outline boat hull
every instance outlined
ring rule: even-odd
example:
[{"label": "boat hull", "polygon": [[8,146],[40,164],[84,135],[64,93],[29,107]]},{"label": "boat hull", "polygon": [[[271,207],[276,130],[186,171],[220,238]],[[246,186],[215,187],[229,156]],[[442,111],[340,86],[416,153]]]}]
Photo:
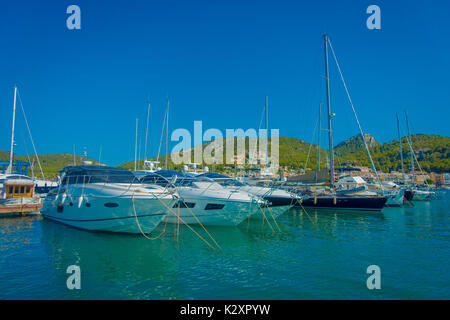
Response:
[{"label": "boat hull", "polygon": [[386,197],[340,197],[342,196],[334,197],[323,196],[319,197],[315,197],[307,198],[294,206],[298,207],[302,206],[307,208],[328,209],[350,210],[365,211],[380,211],[385,206],[387,199]]},{"label": "boat hull", "polygon": [[14,198],[2,200],[0,202],[0,217],[6,217],[22,215],[35,215],[39,214],[43,207],[40,201],[40,198],[32,197],[34,198]]},{"label": "boat hull", "polygon": [[[208,226],[237,226],[247,218],[258,212],[259,210],[258,206],[254,203],[250,206],[250,202],[237,202],[219,200],[203,199],[184,198],[184,202],[180,200],[178,203],[174,204],[169,213],[163,220],[164,223],[177,224],[201,225]],[[208,207],[214,207],[211,209],[205,209]]]},{"label": "boat hull", "polygon": [[290,205],[284,206],[270,206],[265,208],[261,208],[255,213],[250,216],[250,219],[257,220],[262,220],[266,219],[270,221],[271,220],[276,219],[284,213],[288,211],[292,206]]},{"label": "boat hull", "polygon": [[403,190],[394,190],[396,191],[391,191],[387,199],[386,205],[384,206],[389,207],[400,207],[403,205],[404,199],[404,195],[405,191]]},{"label": "boat hull", "polygon": [[416,190],[414,192],[414,197],[413,195],[412,201],[427,201],[431,200],[433,193],[428,191]]},{"label": "boat hull", "polygon": [[92,231],[100,231],[139,234],[143,233],[147,234],[153,231],[167,214],[167,210],[166,206],[171,206],[175,200],[168,198],[164,199],[120,198],[103,198],[87,197],[81,200],[79,198],[67,199],[63,202],[53,201],[46,198],[42,214],[44,218],[77,228]]},{"label": "boat hull", "polygon": [[404,197],[405,200],[410,201],[413,199],[414,195],[414,191],[410,190],[405,190]]}]

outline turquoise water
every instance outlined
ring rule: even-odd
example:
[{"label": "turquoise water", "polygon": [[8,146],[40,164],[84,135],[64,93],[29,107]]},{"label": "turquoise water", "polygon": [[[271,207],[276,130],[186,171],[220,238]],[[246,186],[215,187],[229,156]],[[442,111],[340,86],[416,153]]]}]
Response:
[{"label": "turquoise water", "polygon": [[[154,241],[139,236],[86,232],[39,218],[0,218],[0,299],[277,299],[450,299],[450,211],[450,193],[443,199],[430,202],[416,202],[414,207],[386,208],[380,213],[309,211],[308,215],[297,209],[291,209],[277,220],[280,232],[273,223],[274,233],[266,223],[247,221],[237,228],[207,228],[210,233],[221,247],[221,250],[213,250],[186,227],[181,226],[178,242],[174,225],[167,225],[164,235]],[[367,277],[366,268],[370,265],[378,265],[381,269],[381,290],[368,290],[366,284]],[[68,265],[78,265],[81,269],[81,290],[69,290],[66,286]],[[194,229],[206,239],[207,235],[200,227]]]}]

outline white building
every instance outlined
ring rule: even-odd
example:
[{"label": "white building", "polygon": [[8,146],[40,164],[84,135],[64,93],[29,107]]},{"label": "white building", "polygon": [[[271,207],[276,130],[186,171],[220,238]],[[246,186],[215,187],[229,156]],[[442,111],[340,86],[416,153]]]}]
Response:
[{"label": "white building", "polygon": [[443,176],[443,181],[444,185],[450,185],[450,173],[444,173]]}]

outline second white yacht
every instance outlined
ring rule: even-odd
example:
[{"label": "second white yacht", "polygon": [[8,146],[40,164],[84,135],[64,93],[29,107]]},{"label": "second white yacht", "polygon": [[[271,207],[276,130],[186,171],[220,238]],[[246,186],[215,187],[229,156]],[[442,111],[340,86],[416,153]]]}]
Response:
[{"label": "second white yacht", "polygon": [[265,187],[253,185],[248,185],[241,182],[228,176],[216,173],[206,173],[198,176],[199,179],[203,178],[210,179],[215,182],[230,190],[236,190],[249,193],[259,197],[268,202],[267,208],[264,208],[250,217],[253,219],[276,218],[285,212],[291,207],[301,200],[301,196],[294,194],[282,189]]},{"label": "second white yacht", "polygon": [[200,224],[207,226],[236,226],[251,216],[261,211],[265,207],[266,202],[258,197],[246,192],[231,190],[224,188],[218,184],[210,181],[202,181],[195,177],[184,173],[170,170],[162,170],[153,173],[149,173],[141,178],[142,184],[157,184],[167,188],[176,188],[176,192],[180,199],[172,206],[171,214],[167,215],[164,220],[169,223]]}]

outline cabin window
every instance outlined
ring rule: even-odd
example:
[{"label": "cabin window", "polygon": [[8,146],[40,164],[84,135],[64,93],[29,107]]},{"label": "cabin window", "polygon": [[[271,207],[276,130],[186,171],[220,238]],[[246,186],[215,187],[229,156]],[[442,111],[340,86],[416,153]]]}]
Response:
[{"label": "cabin window", "polygon": [[205,208],[205,210],[217,210],[221,209],[226,205],[222,204],[208,203]]},{"label": "cabin window", "polygon": [[25,188],[26,187],[22,186],[20,188],[20,192],[22,195],[25,191]]},{"label": "cabin window", "polygon": [[104,206],[107,207],[111,208],[116,207],[120,206],[119,205],[118,203],[108,202],[109,203],[105,203]]},{"label": "cabin window", "polygon": [[26,188],[26,192],[27,194],[30,193],[30,188],[28,185]]},{"label": "cabin window", "polygon": [[19,188],[17,185],[14,189],[14,193],[17,194],[19,193]]},{"label": "cabin window", "polygon": [[13,188],[11,185],[9,188],[9,192],[7,193],[12,194],[13,192]]},{"label": "cabin window", "polygon": [[174,204],[173,208],[194,208],[195,204],[195,203],[179,201],[178,202]]}]

